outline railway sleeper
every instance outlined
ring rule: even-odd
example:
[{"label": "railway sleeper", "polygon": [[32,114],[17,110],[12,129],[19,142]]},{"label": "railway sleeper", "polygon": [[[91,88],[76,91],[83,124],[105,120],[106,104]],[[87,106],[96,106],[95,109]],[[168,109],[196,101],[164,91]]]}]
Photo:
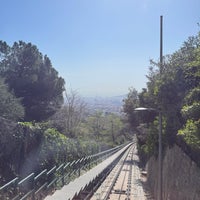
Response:
[{"label": "railway sleeper", "polygon": [[115,192],[113,193],[118,194],[126,194],[126,190],[122,190],[118,189],[113,191]]}]

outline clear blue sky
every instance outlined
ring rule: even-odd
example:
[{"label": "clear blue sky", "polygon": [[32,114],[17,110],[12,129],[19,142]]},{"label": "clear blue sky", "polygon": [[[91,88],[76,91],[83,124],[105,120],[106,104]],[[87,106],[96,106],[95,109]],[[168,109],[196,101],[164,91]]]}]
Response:
[{"label": "clear blue sky", "polygon": [[11,0],[0,0],[1,5],[0,20],[1,18],[0,40],[6,41],[10,46],[15,41],[21,40],[35,44],[43,55],[47,54],[47,56],[51,59],[53,66],[66,81],[66,87],[77,91],[81,96],[109,96],[126,94],[129,87],[134,87],[139,91],[146,86],[146,79],[145,75],[148,73],[149,59],[159,60],[159,35],[160,15],[163,15],[164,41],[163,53],[167,54],[175,52],[189,36],[196,35],[199,30],[197,23],[200,22],[200,0],[32,0],[19,0],[15,1]]}]

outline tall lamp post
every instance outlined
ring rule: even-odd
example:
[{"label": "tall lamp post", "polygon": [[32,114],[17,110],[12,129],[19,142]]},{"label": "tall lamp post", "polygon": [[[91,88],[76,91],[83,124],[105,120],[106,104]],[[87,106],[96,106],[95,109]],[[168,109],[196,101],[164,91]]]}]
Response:
[{"label": "tall lamp post", "polygon": [[135,108],[134,111],[153,111],[158,112],[159,116],[159,144],[158,161],[158,194],[157,192],[158,197],[157,200],[162,200],[162,112],[159,110],[153,108],[137,107],[139,108]]}]

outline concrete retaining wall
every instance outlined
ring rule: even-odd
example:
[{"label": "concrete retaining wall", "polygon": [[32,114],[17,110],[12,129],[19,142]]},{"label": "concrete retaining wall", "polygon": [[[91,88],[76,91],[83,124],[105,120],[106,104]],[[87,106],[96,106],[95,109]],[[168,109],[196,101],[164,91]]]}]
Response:
[{"label": "concrete retaining wall", "polygon": [[[163,162],[163,172],[163,200],[200,200],[200,170],[194,162],[176,145],[172,148],[168,148],[165,154]],[[157,193],[158,167],[158,160],[152,157],[149,161],[147,165],[147,170],[148,182],[153,192],[156,200]]]}]

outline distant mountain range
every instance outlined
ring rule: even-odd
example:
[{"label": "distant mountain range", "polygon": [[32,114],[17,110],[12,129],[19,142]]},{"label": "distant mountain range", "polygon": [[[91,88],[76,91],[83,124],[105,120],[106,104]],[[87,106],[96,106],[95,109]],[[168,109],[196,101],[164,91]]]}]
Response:
[{"label": "distant mountain range", "polygon": [[96,112],[94,111],[100,110],[104,112],[113,113],[120,113],[122,109],[123,101],[126,97],[126,95],[119,95],[121,96],[105,97],[85,97],[82,99],[86,102],[88,109],[92,112]]}]

